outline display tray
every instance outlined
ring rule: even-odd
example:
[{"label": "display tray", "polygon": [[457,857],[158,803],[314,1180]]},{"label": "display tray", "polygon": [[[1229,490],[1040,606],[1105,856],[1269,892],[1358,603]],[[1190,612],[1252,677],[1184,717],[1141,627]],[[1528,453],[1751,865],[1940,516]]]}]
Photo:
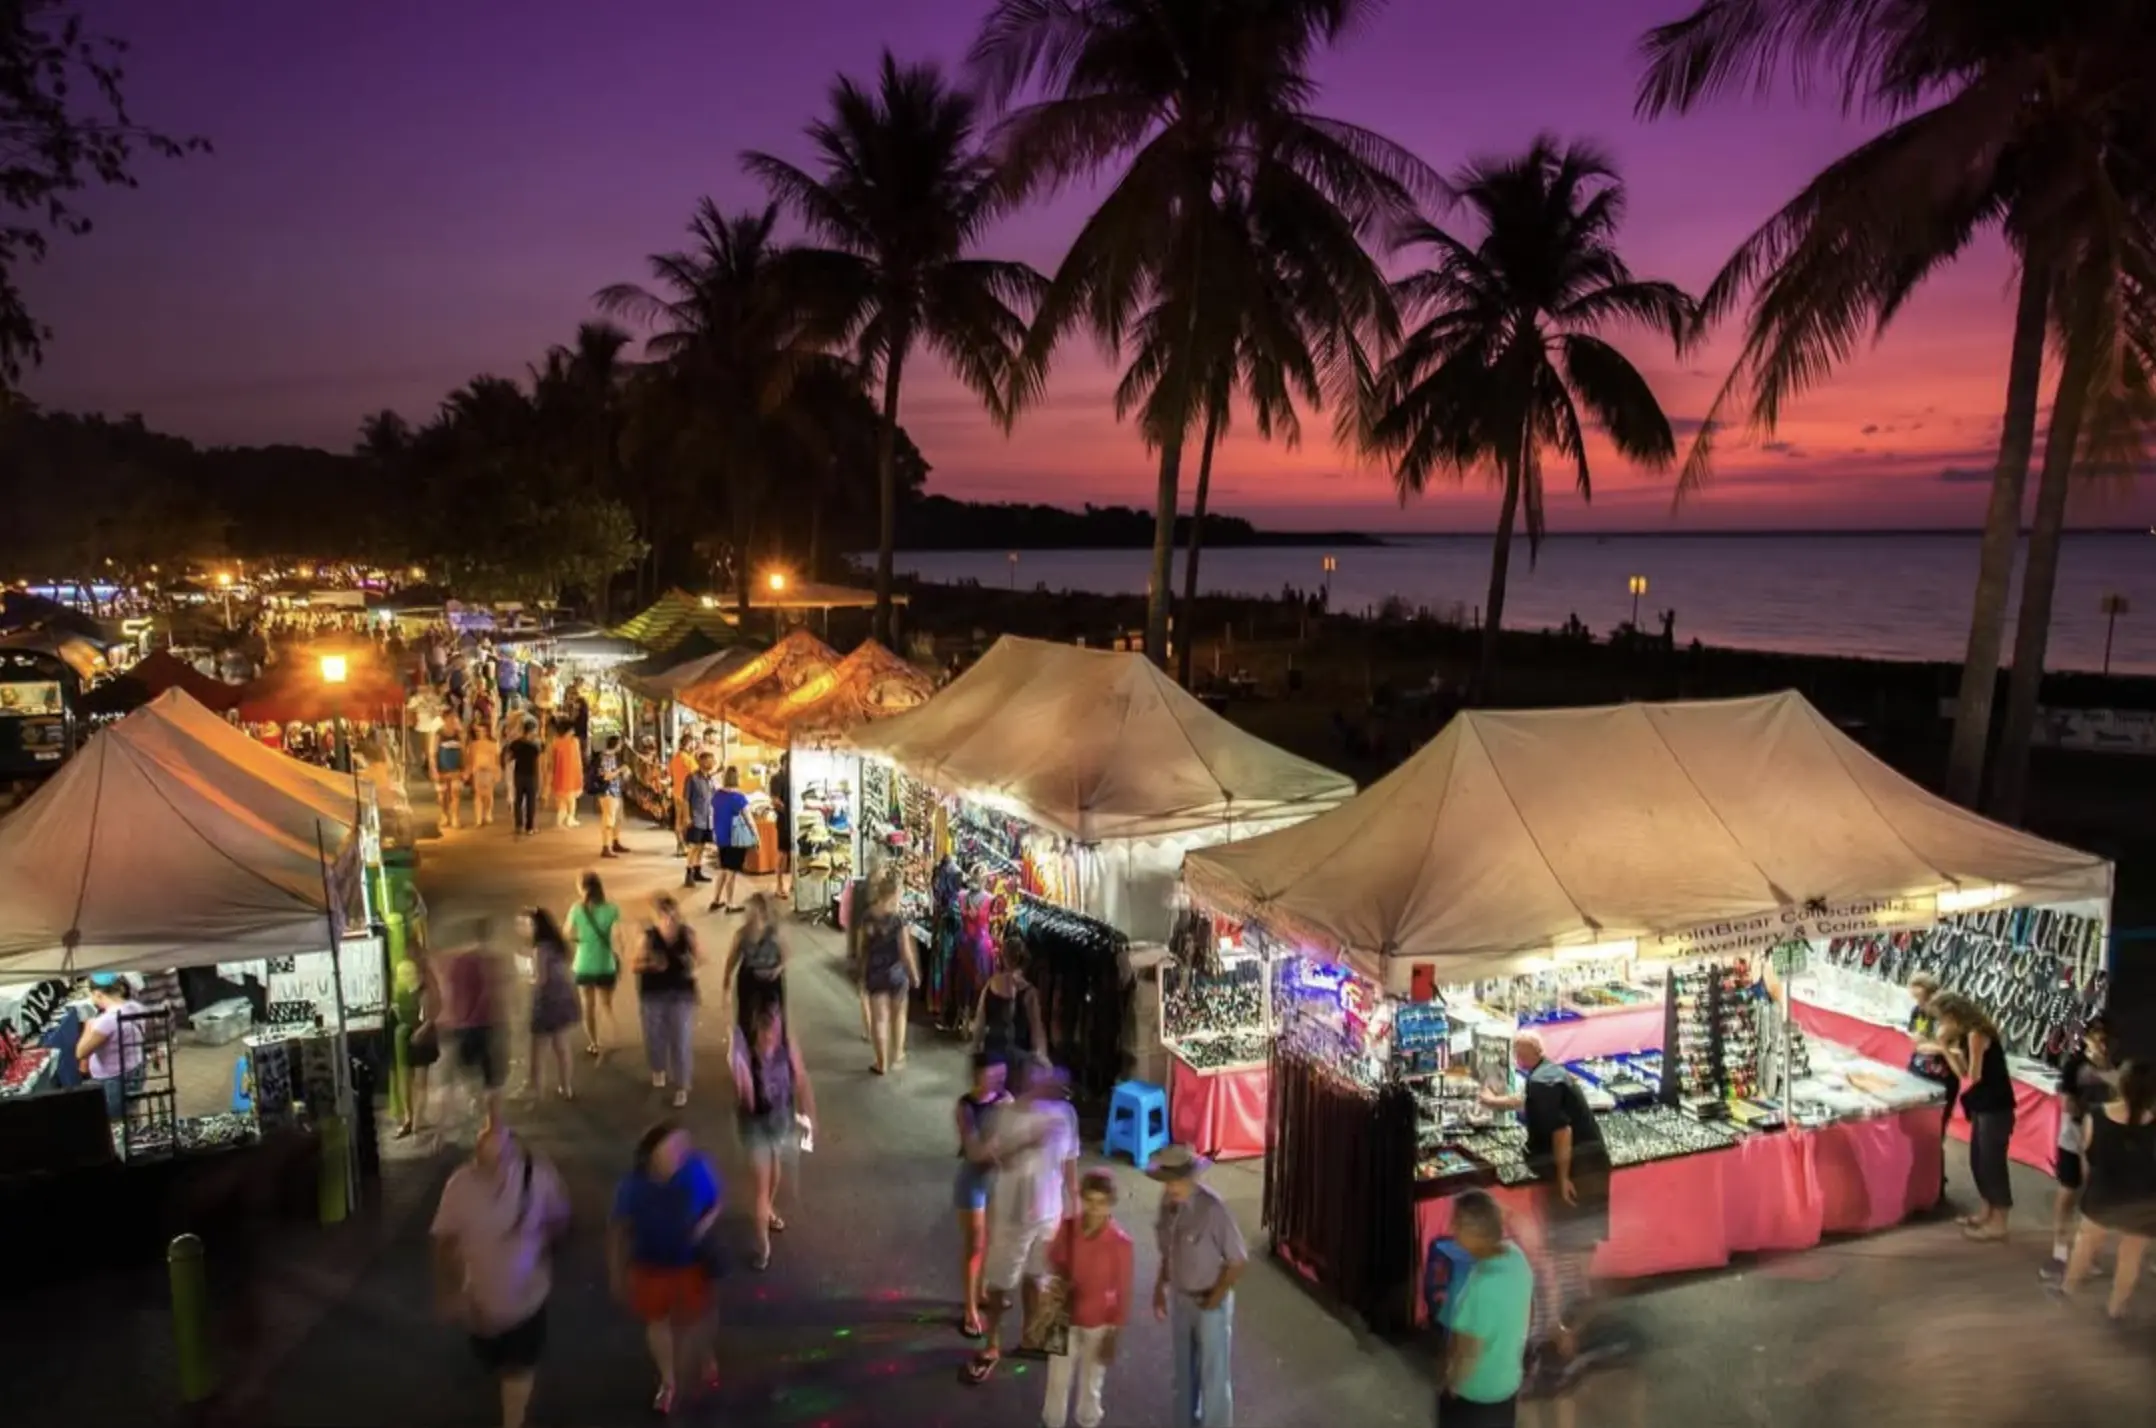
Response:
[{"label": "display tray", "polygon": [[1209,1034],[1164,1042],[1166,1049],[1191,1069],[1201,1074],[1215,1074],[1265,1067],[1269,1062],[1269,1040],[1259,1031],[1253,1030]]}]

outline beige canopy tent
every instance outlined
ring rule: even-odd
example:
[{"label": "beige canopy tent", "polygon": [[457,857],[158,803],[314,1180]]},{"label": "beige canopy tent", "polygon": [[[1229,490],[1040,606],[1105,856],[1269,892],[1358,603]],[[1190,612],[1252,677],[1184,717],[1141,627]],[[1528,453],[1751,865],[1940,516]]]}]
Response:
[{"label": "beige canopy tent", "polygon": [[[147,708],[100,732],[22,807],[0,823],[0,979],[70,970],[154,970],[322,948],[329,940],[328,906],[334,901],[342,923],[355,919],[361,904],[357,840],[349,837],[354,812],[348,785],[342,795],[342,822],[319,793],[302,795],[290,780],[266,781],[193,746],[162,715]],[[315,833],[319,823],[331,865],[327,882]]]},{"label": "beige canopy tent", "polygon": [[1308,818],[1353,796],[1353,781],[1246,733],[1197,701],[1145,657],[1006,636],[964,674],[917,709],[855,728],[845,742],[862,753],[884,758],[922,782],[1006,813],[1094,850],[1080,865],[1085,909],[1139,937],[1163,937],[1170,921],[1170,892],[1183,852]]},{"label": "beige canopy tent", "polygon": [[1867,753],[1794,692],[1747,699],[1545,711],[1463,713],[1415,757],[1342,808],[1281,832],[1189,855],[1183,875],[1192,894],[1224,911],[1256,919],[1405,993],[1416,963],[1436,963],[1441,982],[1463,982],[1520,969],[1534,958],[1586,947],[1668,955],[1930,921],[1941,913],[1977,907],[2109,901],[2113,873],[2109,862],[1998,825],[1931,795]]},{"label": "beige canopy tent", "polygon": [[261,816],[279,826],[304,831],[308,820],[320,819],[333,849],[362,819],[362,802],[376,796],[374,785],[282,754],[251,737],[176,687],[125,719],[131,741],[162,762],[178,767],[234,796],[254,799]]}]

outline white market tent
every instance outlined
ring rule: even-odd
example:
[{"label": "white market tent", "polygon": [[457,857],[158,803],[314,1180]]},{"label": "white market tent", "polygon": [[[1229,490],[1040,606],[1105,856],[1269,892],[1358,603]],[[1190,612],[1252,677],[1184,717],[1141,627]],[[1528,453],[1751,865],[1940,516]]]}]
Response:
[{"label": "white market tent", "polygon": [[255,812],[278,827],[305,832],[310,819],[321,819],[325,839],[333,852],[361,819],[360,800],[374,797],[372,785],[280,753],[251,737],[180,689],[171,689],[127,718],[130,742],[160,762],[181,768],[201,781],[216,784],[230,796],[249,798]]},{"label": "white market tent", "polygon": [[319,949],[328,941],[327,894],[314,829],[320,820],[334,864],[329,880],[339,907],[348,917],[358,907],[357,841],[348,837],[353,806],[346,791],[341,825],[295,798],[291,790],[253,778],[238,766],[190,753],[167,719],[145,709],[98,733],[22,807],[0,823],[0,979],[65,971],[152,970]]},{"label": "white market tent", "polygon": [[1635,941],[1642,954],[1685,952],[1726,937],[1763,944],[1844,918],[1907,925],[1956,908],[2098,902],[2107,916],[2113,869],[2107,861],[1998,825],[1925,792],[1847,738],[1797,693],[1731,700],[1562,710],[1463,713],[1417,755],[1347,805],[1285,831],[1191,854],[1184,867],[1190,892],[1223,911],[1263,921],[1403,993],[1417,963],[1435,963],[1439,982],[1459,983],[1516,970],[1538,955]]},{"label": "white market tent", "polygon": [[1214,713],[1142,656],[1004,636],[974,666],[923,705],[852,730],[845,742],[861,753],[886,759],[923,783],[1025,821],[1092,850],[1081,862],[1082,909],[1140,938],[1159,938],[1168,931],[1172,885],[1184,851],[1305,820],[1354,796],[1352,780],[1259,740]]}]

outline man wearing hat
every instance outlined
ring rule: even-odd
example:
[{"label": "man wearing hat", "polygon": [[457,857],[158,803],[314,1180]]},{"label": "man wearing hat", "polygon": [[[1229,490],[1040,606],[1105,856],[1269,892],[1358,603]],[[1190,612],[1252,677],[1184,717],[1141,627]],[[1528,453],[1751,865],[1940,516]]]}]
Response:
[{"label": "man wearing hat", "polygon": [[1163,1186],[1156,1230],[1160,1269],[1154,1290],[1154,1316],[1170,1325],[1175,1422],[1181,1428],[1231,1428],[1233,1417],[1231,1346],[1234,1288],[1248,1260],[1244,1239],[1227,1204],[1201,1178],[1211,1163],[1187,1146],[1170,1146],[1160,1152],[1147,1174]]}]

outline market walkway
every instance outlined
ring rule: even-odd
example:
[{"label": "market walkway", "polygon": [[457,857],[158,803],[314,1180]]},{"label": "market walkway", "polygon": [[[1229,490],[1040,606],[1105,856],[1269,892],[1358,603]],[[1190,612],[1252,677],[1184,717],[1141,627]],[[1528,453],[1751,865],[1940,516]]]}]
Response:
[{"label": "market walkway", "polygon": [[[2151,1402],[2145,1314],[2137,1343],[2105,1331],[2084,1305],[2070,1311],[2048,1303],[2036,1287],[2038,1181],[2024,1179],[2024,1239],[2006,1250],[1969,1247],[1946,1225],[1921,1226],[1639,1294],[1624,1316],[1650,1346],[1638,1373],[1592,1379],[1574,1417],[1541,1419],[1581,1425],[1951,1423],[1957,1427],[2115,1420],[2117,1405]],[[1011,1425],[1037,1421],[1040,1373],[1015,1363],[981,1390],[957,1383],[965,1348],[952,1327],[951,1102],[961,1078],[961,1053],[919,1032],[908,1073],[892,1081],[869,1076],[856,1006],[837,973],[835,935],[797,927],[791,990],[823,1116],[769,1274],[742,1273],[724,1288],[723,1390],[688,1421],[785,1425]],[[425,1234],[434,1189],[447,1163],[402,1164],[393,1175],[428,1178],[388,1230],[387,1245],[264,1384],[254,1417],[278,1425],[462,1425],[488,1422],[489,1392],[455,1333],[431,1317]],[[519,1124],[567,1176],[578,1220],[560,1265],[534,1421],[544,1427],[639,1421],[652,1387],[638,1332],[605,1293],[600,1242],[608,1196],[640,1128],[660,1112],[633,1045],[583,1076],[576,1102],[518,1110]],[[1261,1256],[1240,1292],[1235,1356],[1238,1420],[1246,1428],[1333,1423],[1428,1423],[1430,1380],[1410,1351],[1359,1341]],[[565,903],[590,851],[589,827],[513,843],[505,829],[456,833],[429,847],[425,874],[438,938],[475,914],[505,917],[521,902]],[[1170,1422],[1164,1334],[1141,1322],[1109,1381],[1110,1425]],[[708,1017],[697,1046],[702,1093],[687,1118],[733,1171],[719,1030]],[[631,829],[632,858],[602,865],[625,904],[679,880],[663,835]],[[1152,1187],[1126,1169],[1123,1218],[1140,1241],[1139,1283],[1150,1282]],[[1216,1171],[1257,1243],[1254,1166]],[[698,918],[715,956],[728,929],[721,918]]]}]

